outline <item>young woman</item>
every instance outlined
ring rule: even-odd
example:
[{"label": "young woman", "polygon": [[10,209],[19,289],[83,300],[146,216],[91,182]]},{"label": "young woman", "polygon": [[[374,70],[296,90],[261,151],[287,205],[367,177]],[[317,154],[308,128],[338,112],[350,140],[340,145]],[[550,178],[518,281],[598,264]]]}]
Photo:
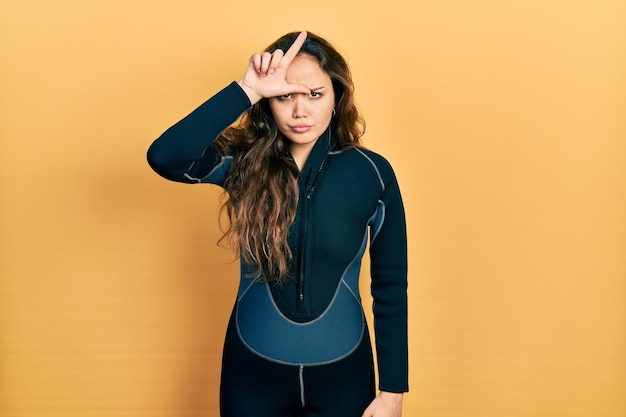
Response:
[{"label": "young woman", "polygon": [[[224,236],[241,255],[240,287],[227,331],[223,355],[220,403],[222,417],[280,417],[284,416],[321,417],[400,417],[403,393],[408,390],[407,332],[407,260],[405,216],[399,189],[392,168],[383,157],[358,145],[364,126],[354,103],[352,78],[346,61],[325,39],[304,32],[286,34],[262,52],[252,55],[242,79],[226,87],[160,136],[148,150],[148,162],[157,173],[170,180],[191,183],[211,183],[221,185],[229,195],[223,207],[230,221]],[[380,394],[375,395],[372,349],[358,290],[360,263],[369,239],[370,247],[373,305]],[[230,126],[243,115],[238,127]]]}]

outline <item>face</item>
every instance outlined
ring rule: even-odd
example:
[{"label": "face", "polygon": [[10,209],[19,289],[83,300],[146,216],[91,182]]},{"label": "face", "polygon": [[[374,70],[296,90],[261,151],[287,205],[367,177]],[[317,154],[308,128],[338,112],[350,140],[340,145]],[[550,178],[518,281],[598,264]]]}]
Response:
[{"label": "face", "polygon": [[296,93],[270,98],[269,103],[276,124],[281,133],[291,141],[290,145],[292,154],[309,152],[317,140],[326,129],[330,123],[335,102],[334,92],[330,76],[321,67],[316,58],[306,54],[299,54],[292,62],[287,70],[286,80],[290,83],[307,85],[311,90],[310,94]]}]

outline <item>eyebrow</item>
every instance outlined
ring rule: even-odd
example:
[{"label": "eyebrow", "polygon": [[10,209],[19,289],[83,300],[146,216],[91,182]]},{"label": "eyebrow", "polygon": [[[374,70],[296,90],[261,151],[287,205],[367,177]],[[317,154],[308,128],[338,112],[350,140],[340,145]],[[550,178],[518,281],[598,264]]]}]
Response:
[{"label": "eyebrow", "polygon": [[326,88],[323,86],[315,88],[311,88],[311,92],[315,92],[317,91]]}]

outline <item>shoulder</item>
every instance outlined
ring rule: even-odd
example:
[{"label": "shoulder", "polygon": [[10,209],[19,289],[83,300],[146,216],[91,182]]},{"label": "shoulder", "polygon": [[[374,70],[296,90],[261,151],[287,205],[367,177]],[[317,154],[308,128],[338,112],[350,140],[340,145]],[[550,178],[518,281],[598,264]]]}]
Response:
[{"label": "shoulder", "polygon": [[331,153],[340,161],[344,169],[354,170],[360,172],[362,176],[367,172],[374,174],[384,190],[388,184],[396,181],[395,173],[389,161],[383,156],[376,152],[361,146],[353,146],[337,151]]},{"label": "shoulder", "polygon": [[392,170],[392,167],[389,161],[385,157],[378,153],[369,149],[362,147],[356,148],[356,150],[361,153],[364,157],[368,158],[371,162],[381,169]]},{"label": "shoulder", "polygon": [[356,161],[367,162],[373,166],[392,170],[391,165],[385,157],[380,154],[362,146],[351,146],[344,149],[333,151],[330,153],[347,161],[349,160]]},{"label": "shoulder", "polygon": [[359,155],[359,157],[367,161],[372,167],[378,171],[380,175],[386,178],[390,177],[395,177],[394,171],[392,166],[390,162],[381,154],[367,148],[361,146],[352,148],[355,153]]}]

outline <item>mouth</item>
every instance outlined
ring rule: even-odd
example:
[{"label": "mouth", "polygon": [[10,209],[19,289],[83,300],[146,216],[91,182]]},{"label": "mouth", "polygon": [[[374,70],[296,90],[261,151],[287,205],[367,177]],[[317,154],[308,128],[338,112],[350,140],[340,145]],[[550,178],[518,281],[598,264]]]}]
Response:
[{"label": "mouth", "polygon": [[307,125],[296,125],[294,126],[290,126],[290,129],[295,132],[298,133],[305,133],[311,129],[311,126]]}]

